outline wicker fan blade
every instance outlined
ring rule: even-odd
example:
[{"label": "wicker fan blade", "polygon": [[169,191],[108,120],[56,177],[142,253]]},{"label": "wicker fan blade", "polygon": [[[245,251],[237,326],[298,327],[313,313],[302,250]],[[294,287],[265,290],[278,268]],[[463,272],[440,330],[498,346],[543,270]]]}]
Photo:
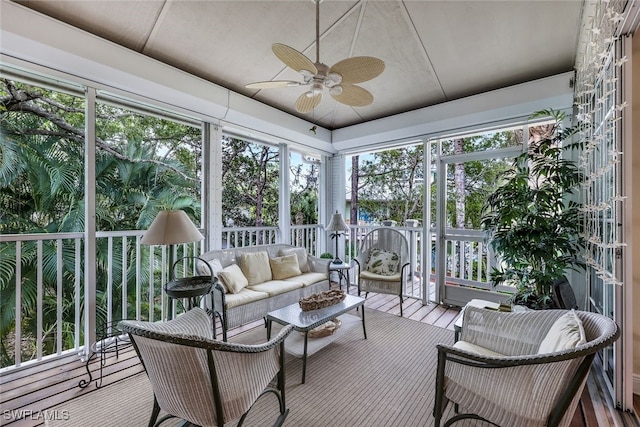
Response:
[{"label": "wicker fan blade", "polygon": [[365,56],[359,56],[345,59],[337,63],[330,68],[329,73],[336,73],[341,75],[342,79],[341,83],[347,84],[360,83],[370,80],[380,75],[385,70],[385,63],[381,60],[373,57]]},{"label": "wicker fan blade", "polygon": [[304,55],[296,50],[286,45],[278,43],[272,44],[272,49],[275,55],[285,64],[289,67],[298,72],[302,70],[309,70],[313,75],[317,74],[317,70],[313,62]]},{"label": "wicker fan blade", "polygon": [[274,88],[289,87],[300,86],[302,83],[295,81],[264,81],[262,82],[256,82],[245,85],[246,88],[253,89],[265,89]]},{"label": "wicker fan blade", "polygon": [[369,105],[373,102],[374,98],[372,94],[368,91],[360,86],[352,85],[342,85],[342,92],[338,94],[331,94],[332,97],[337,101],[346,105],[360,107]]},{"label": "wicker fan blade", "polygon": [[305,92],[296,100],[295,107],[298,112],[303,113],[307,113],[311,111],[320,104],[323,94],[319,93],[314,96],[310,97],[307,94],[310,92]]}]

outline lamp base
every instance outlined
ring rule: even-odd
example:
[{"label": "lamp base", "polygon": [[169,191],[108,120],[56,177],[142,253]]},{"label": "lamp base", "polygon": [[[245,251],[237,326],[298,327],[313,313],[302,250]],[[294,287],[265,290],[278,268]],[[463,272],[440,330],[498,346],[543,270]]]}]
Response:
[{"label": "lamp base", "polygon": [[340,258],[336,258],[331,262],[334,264],[342,264],[344,263]]}]

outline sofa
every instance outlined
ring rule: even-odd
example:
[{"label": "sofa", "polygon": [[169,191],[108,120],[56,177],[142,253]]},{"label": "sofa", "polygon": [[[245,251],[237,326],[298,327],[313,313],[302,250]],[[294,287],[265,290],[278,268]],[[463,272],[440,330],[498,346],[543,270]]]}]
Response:
[{"label": "sofa", "polygon": [[302,298],[322,291],[329,290],[330,286],[328,269],[330,260],[322,259],[309,255],[306,249],[286,244],[272,244],[247,247],[214,250],[203,253],[197,263],[197,273],[204,275],[212,274],[218,279],[213,289],[213,313],[221,319],[223,340],[227,341],[227,331],[232,328],[265,318],[267,313],[297,302]]}]

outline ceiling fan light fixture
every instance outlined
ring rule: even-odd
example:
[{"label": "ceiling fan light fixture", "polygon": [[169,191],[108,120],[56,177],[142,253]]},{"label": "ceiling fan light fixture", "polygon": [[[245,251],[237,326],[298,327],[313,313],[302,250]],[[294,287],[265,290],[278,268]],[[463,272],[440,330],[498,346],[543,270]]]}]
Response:
[{"label": "ceiling fan light fixture", "polygon": [[316,57],[315,63],[302,53],[291,47],[277,42],[272,45],[272,50],[276,57],[288,67],[302,75],[303,82],[289,80],[285,81],[269,81],[252,83],[245,86],[250,89],[261,89],[296,86],[310,86],[309,90],[298,97],[295,104],[296,111],[303,114],[310,112],[318,106],[321,101],[324,88],[328,89],[329,94],[338,102],[353,107],[369,106],[373,101],[373,95],[365,89],[354,84],[370,80],[380,75],[385,67],[384,61],[374,57],[366,56],[351,57],[341,60],[330,67],[320,61],[319,5],[322,0],[312,0],[316,7],[316,35],[315,39]]},{"label": "ceiling fan light fixture", "polygon": [[328,84],[331,83],[331,86],[338,84],[340,84],[342,81],[342,75],[338,73],[332,72],[330,72],[327,76],[328,80],[327,81]]},{"label": "ceiling fan light fixture", "polygon": [[323,86],[321,82],[314,82],[312,85],[311,89],[308,93],[307,91],[307,96],[310,97],[316,96],[322,93],[323,89]]}]

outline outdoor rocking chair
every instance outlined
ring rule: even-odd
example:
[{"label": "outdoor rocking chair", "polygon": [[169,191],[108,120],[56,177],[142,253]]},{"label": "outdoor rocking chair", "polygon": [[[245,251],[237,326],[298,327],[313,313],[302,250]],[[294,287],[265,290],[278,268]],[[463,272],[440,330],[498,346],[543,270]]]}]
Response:
[{"label": "outdoor rocking chair", "polygon": [[404,283],[409,269],[409,254],[408,243],[404,235],[396,229],[381,227],[373,230],[366,234],[361,242],[358,256],[354,258],[358,269],[357,277],[358,295],[365,291],[365,297],[370,292],[397,295],[400,300],[400,316],[403,316],[402,306],[403,300]]},{"label": "outdoor rocking chair", "polygon": [[[289,413],[285,399],[284,340],[292,330],[292,326],[285,326],[275,338],[263,344],[255,345],[235,344],[214,340],[210,316],[198,306],[174,319],[164,322],[121,321],[121,328],[128,333],[147,374],[154,394],[154,405],[149,426],[156,426],[170,418],[178,418],[198,426],[222,426],[239,419],[237,426],[241,426],[254,403],[264,394],[275,393],[279,404],[279,415],[273,426],[281,426]],[[168,414],[157,420],[161,409]],[[277,377],[276,385],[270,384]]]},{"label": "outdoor rocking chair", "polygon": [[461,340],[452,345],[437,344],[438,358],[434,412],[435,427],[439,427],[448,403],[453,403],[456,414],[443,425],[448,426],[462,419],[480,419],[496,426],[541,427],[568,426],[572,420],[585,385],[592,361],[597,352],[612,344],[619,336],[619,328],[613,320],[597,313],[569,310],[537,310],[509,313],[468,306],[464,311]]}]

